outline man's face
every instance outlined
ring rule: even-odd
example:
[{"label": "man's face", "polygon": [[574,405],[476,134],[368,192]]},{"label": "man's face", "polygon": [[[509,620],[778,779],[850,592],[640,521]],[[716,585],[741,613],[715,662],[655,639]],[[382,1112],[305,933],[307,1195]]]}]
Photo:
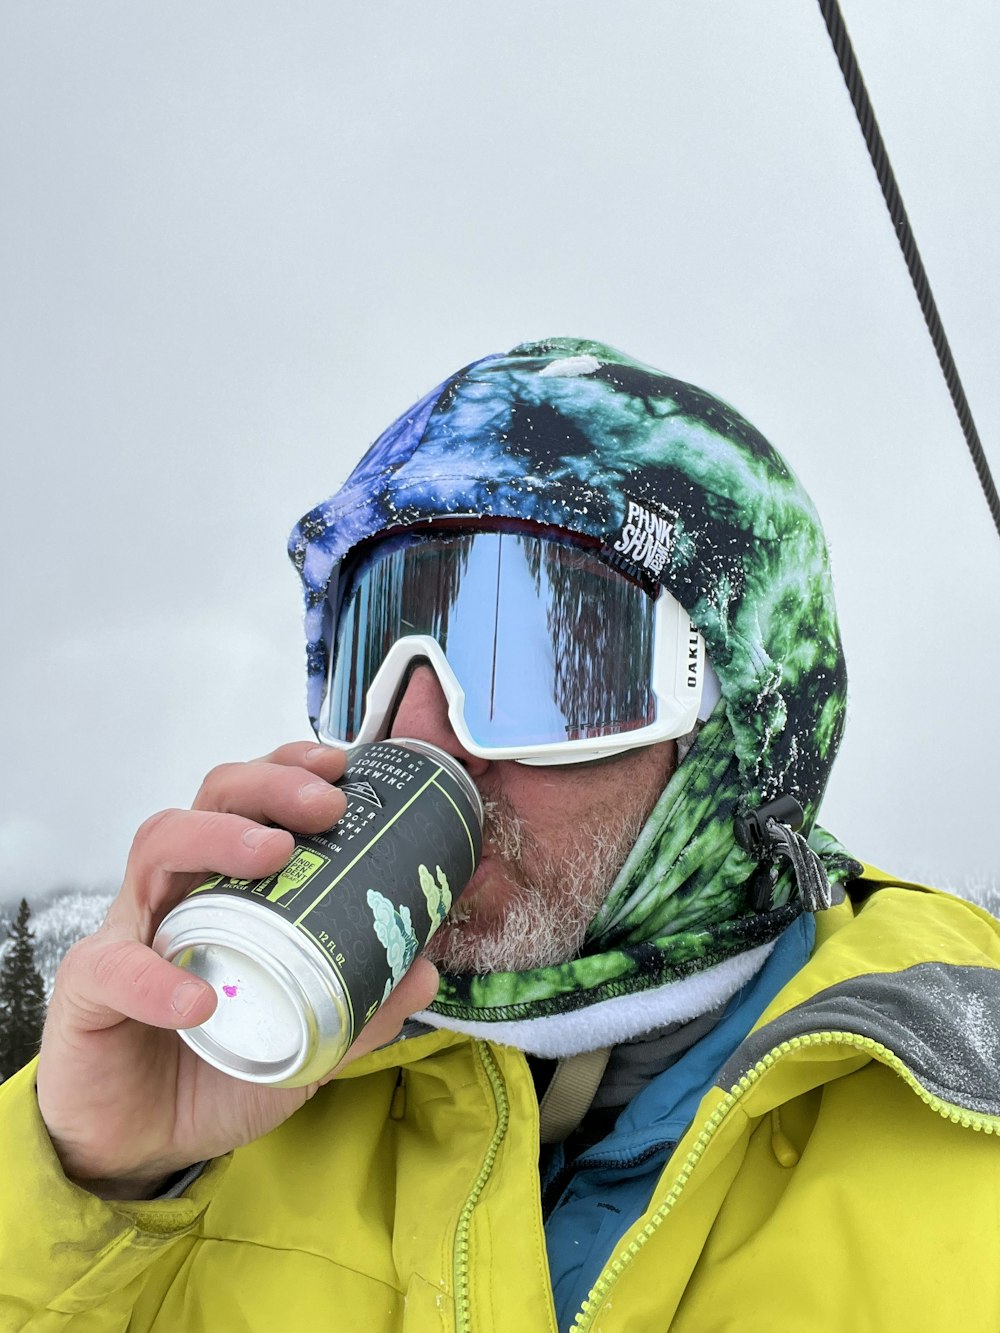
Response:
[{"label": "man's face", "polygon": [[483,857],[473,879],[426,950],[427,957],[446,970],[457,972],[514,971],[564,962],[578,954],[589,925],[676,765],[676,742],[667,741],[600,762],[544,767],[478,758],[462,748],[448,721],[446,701],[433,670],[423,665],[413,672],[393,720],[391,735],[429,741],[459,759],[475,782],[486,804]]}]

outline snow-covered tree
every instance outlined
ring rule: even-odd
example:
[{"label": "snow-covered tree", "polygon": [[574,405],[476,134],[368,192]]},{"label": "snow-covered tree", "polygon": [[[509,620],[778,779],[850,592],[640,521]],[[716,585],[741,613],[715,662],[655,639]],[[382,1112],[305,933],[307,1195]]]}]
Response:
[{"label": "snow-covered tree", "polygon": [[35,964],[34,935],[29,926],[30,910],[27,900],[22,898],[17,916],[10,928],[7,944],[0,967],[0,1081],[9,1077],[30,1060],[38,1050],[46,1008],[44,981]]}]

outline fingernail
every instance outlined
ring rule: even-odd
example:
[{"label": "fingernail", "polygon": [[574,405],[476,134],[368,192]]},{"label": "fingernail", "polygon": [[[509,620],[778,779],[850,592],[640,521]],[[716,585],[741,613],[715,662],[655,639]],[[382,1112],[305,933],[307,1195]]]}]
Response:
[{"label": "fingernail", "polygon": [[246,830],[242,836],[242,840],[244,844],[252,849],[256,849],[269,840],[273,835],[273,830],[257,827]]},{"label": "fingernail", "polygon": [[315,761],[323,758],[332,752],[332,747],[319,745],[310,748],[305,753],[304,757],[306,761]]},{"label": "fingernail", "polygon": [[201,983],[194,981],[187,981],[178,986],[171,999],[171,1007],[181,1017],[188,1017],[196,1006],[205,988]]},{"label": "fingernail", "polygon": [[327,799],[331,790],[331,784],[320,781],[303,784],[299,791],[300,799],[308,803]]}]

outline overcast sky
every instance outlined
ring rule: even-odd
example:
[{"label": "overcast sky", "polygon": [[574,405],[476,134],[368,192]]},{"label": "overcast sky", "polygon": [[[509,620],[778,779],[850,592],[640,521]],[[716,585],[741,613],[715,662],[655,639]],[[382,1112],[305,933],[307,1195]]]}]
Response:
[{"label": "overcast sky", "polygon": [[[283,550],[294,520],[337,486],[368,442],[411,401],[462,363],[526,339],[561,333],[598,338],[730,400],[784,452],[817,501],[831,541],[852,685],[849,728],[821,819],[858,854],[896,871],[961,886],[996,879],[994,764],[1000,660],[1000,552],[816,4],[810,0],[506,0],[505,4],[426,3],[26,3],[0,6],[0,430],[3,442],[3,800],[0,806],[0,898],[118,881],[134,827],[157,808],[189,803],[204,771],[220,760],[251,757],[306,732],[298,584]],[[1000,187],[998,183],[1000,10],[989,0],[846,0],[843,7],[982,437],[1000,473]]]}]

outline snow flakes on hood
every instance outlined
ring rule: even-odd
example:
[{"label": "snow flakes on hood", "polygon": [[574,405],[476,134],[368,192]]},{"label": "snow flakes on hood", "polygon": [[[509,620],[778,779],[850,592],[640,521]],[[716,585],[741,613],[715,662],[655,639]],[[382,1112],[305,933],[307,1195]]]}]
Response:
[{"label": "snow flakes on hood", "polygon": [[543,377],[557,376],[572,377],[590,374],[600,369],[601,363],[595,356],[587,355],[573,356],[550,362],[538,374]]}]

